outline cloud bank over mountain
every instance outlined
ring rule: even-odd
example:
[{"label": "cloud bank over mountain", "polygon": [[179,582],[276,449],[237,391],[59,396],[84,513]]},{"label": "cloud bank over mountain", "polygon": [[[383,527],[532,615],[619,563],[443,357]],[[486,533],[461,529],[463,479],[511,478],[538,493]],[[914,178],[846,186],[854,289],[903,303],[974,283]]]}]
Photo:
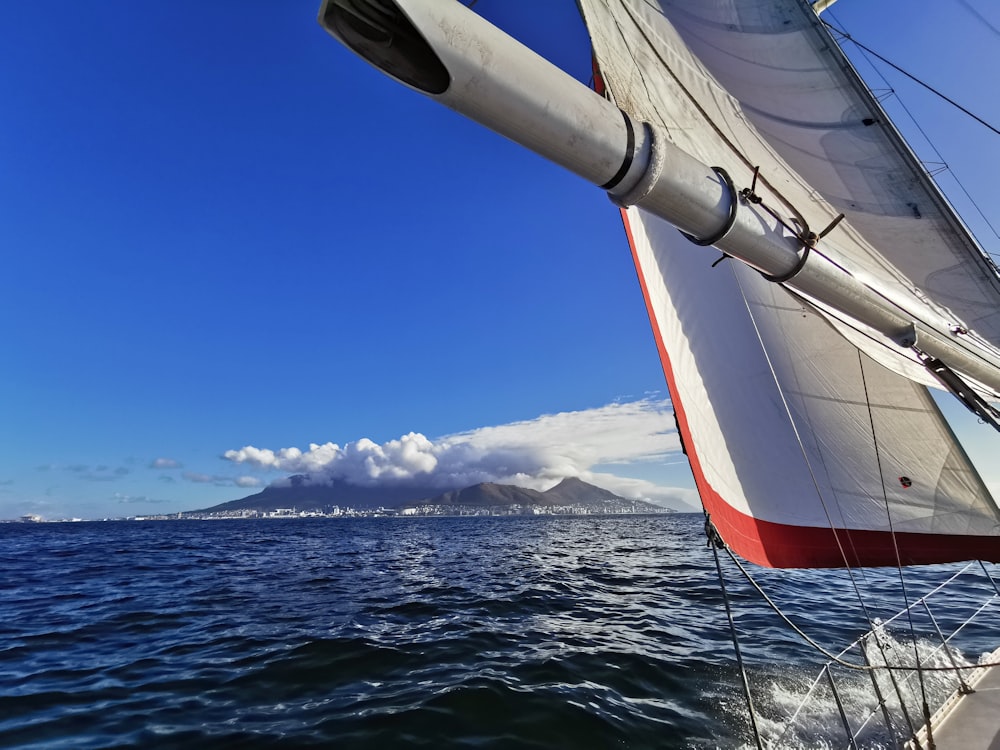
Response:
[{"label": "cloud bank over mountain", "polygon": [[642,497],[675,505],[679,501],[697,504],[693,490],[658,487],[651,482],[594,471],[595,467],[667,460],[680,449],[669,401],[646,399],[637,401],[610,404],[594,409],[545,415],[529,420],[482,428],[431,439],[415,431],[380,445],[366,438],[344,444],[311,444],[305,451],[293,446],[276,450],[251,446],[225,452],[224,458],[235,463],[292,474],[307,474],[316,483],[338,480],[361,486],[390,483],[406,484],[415,482],[445,488],[463,487],[483,482],[497,482],[544,490],[566,477],[576,476],[629,497]]}]

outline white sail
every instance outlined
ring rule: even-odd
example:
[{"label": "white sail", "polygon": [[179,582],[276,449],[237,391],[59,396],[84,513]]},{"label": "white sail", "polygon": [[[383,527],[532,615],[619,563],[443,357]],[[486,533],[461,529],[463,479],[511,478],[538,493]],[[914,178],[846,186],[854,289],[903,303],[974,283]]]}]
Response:
[{"label": "white sail", "polygon": [[[740,264],[727,261],[715,267],[668,224],[638,209],[625,214],[635,257],[702,501],[726,542],[751,561],[780,566],[826,566],[931,562],[971,557],[998,558],[1000,511],[924,388],[913,382],[922,375],[905,361],[906,355],[835,315],[824,321],[815,308]],[[831,233],[838,255],[875,277],[890,276],[990,341],[999,340],[1000,288],[988,263],[882,117],[839,63],[810,8],[798,2],[666,2],[581,0],[601,77],[615,102],[642,119],[660,124],[681,148],[748,181],[758,165],[779,210],[801,216],[812,227],[827,227],[841,211],[848,216]]]},{"label": "white sail", "polygon": [[[626,0],[583,0],[583,7],[602,74],[619,106],[640,118],[663,126],[673,143],[704,161],[727,168],[738,186],[751,184],[755,167],[760,167],[761,193],[785,215],[799,215],[816,233],[829,226],[841,212],[846,216],[823,241],[844,263],[877,283],[895,282],[968,337],[996,345],[1000,340],[1000,282],[983,254],[869,96],[842,63],[811,9],[801,1],[705,3],[680,0],[661,3]],[[935,386],[939,384],[924,371],[911,351],[889,346],[853,321],[841,318],[843,327],[854,329],[853,340],[878,360],[909,377]],[[995,398],[997,392],[986,389],[984,395]]]},{"label": "white sail", "polygon": [[924,563],[971,557],[996,558],[1000,542],[1000,513],[925,388],[875,363],[839,334],[810,307],[742,265],[727,261],[716,268],[669,224],[633,208],[626,213],[629,234],[684,442],[703,503],[726,543],[750,561],[778,567],[828,567]]},{"label": "white sail", "polygon": [[[592,39],[604,101],[458,4],[429,0],[325,0],[319,19],[334,36],[392,76],[603,187],[621,205],[653,329],[699,492],[715,527],[734,550],[753,561],[774,566],[823,566],[925,563],[974,558],[1000,561],[1000,511],[921,383],[938,384],[925,365],[939,359],[956,370],[950,388],[1000,400],[1000,285],[992,267],[844,62],[809,6],[797,0],[578,0]],[[729,258],[691,244],[691,239],[723,249]]]},{"label": "white sail", "polygon": [[993,345],[1000,346],[1000,282],[994,268],[869,92],[821,28],[814,12],[798,0],[777,0],[765,3],[712,3],[664,0],[662,7],[690,50],[720,84],[740,102],[741,111],[783,159],[873,246],[924,293]]}]

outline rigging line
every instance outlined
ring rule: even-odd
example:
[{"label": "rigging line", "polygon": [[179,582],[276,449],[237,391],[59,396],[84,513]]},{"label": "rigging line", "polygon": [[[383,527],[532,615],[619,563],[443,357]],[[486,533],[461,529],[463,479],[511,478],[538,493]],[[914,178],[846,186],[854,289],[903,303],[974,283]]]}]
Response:
[{"label": "rigging line", "polygon": [[[753,166],[753,182],[751,187],[740,191],[740,195],[755,205],[758,205],[791,234],[800,238],[805,246],[807,236],[811,234],[809,230],[809,225],[802,213],[764,178],[760,174],[760,166]],[[630,19],[678,86],[696,108],[705,120],[729,148],[747,167],[752,163],[726,136],[704,109],[699,101],[688,90],[659,53],[628,8],[622,3]],[[628,38],[617,17],[612,12],[611,17],[628,54],[646,92],[646,97],[663,127],[667,129],[667,124],[655,103],[653,94],[643,70],[628,44]],[[766,185],[795,216],[799,227],[793,227],[776,211],[766,204],[754,190],[758,181]],[[686,237],[697,245],[715,245],[717,240],[709,241],[696,241],[688,234],[681,232]],[[732,210],[736,210],[735,190],[732,186],[732,181],[727,179],[734,200],[731,204]],[[662,15],[662,10],[650,4],[649,0],[645,0],[646,4]],[[841,214],[830,226],[835,226],[845,216]],[[807,247],[802,258],[803,263],[809,251]],[[722,167],[712,167],[717,171]],[[735,219],[735,212],[731,218]]]},{"label": "rigging line", "polygon": [[[990,230],[994,236],[1000,239],[1000,233],[969,191],[949,167],[948,172],[985,224]],[[991,260],[1000,256],[996,253],[983,250],[987,253]]]},{"label": "rigging line", "polygon": [[[853,587],[870,628],[874,625],[856,578],[848,556],[836,527],[811,461],[810,460],[785,392],[782,388],[770,354],[763,341],[763,337],[736,266],[730,266],[738,286],[763,354],[793,433],[797,442],[813,485],[836,542]],[[847,538],[853,549],[853,541],[849,533],[845,533]]]},{"label": "rigging line", "polygon": [[959,4],[982,24],[992,31],[995,35],[1000,36],[1000,29],[993,25],[990,20],[984,16],[967,0],[959,0]]},{"label": "rigging line", "polygon": [[[761,735],[759,729],[748,676],[744,664],[739,639],[726,586],[725,579],[718,553],[719,546],[727,549],[718,537],[714,539],[710,536],[709,544],[712,548],[719,581],[737,661],[743,684],[751,725],[758,750],[764,750]],[[709,518],[706,513],[706,527],[714,531]]]},{"label": "rigging line", "polygon": [[[811,478],[841,554],[847,572],[870,629],[874,631],[874,624],[841,540],[834,523],[814,470],[807,453],[788,401],[780,385],[774,365],[763,341],[761,332],[736,267],[731,266],[766,361],[769,367],[794,434],[797,440]],[[829,659],[847,668],[863,671],[881,669],[918,672],[923,692],[923,671],[952,671],[955,667],[931,667],[921,665],[918,658],[915,666],[890,666],[886,657],[884,666],[871,666],[852,663],[835,656],[811,638],[783,613],[743,566],[726,546],[727,552],[751,584],[785,623],[811,646]],[[973,669],[984,667],[1000,666],[1000,662],[962,666],[958,669]],[[844,530],[849,543],[854,544],[851,535]],[[866,402],[871,409],[865,382]],[[929,710],[925,697],[923,708]],[[900,556],[897,545],[896,554],[898,562]],[[911,621],[911,635],[915,629]],[[883,644],[879,645],[884,657]],[[911,616],[907,608],[907,617]],[[893,533],[894,546],[896,541]]]},{"label": "rigging line", "polygon": [[[921,135],[926,143],[937,157],[969,203],[995,237],[1000,238],[1000,232],[956,173],[949,167],[945,158],[913,113],[908,107],[883,74],[881,70],[866,58],[873,71],[883,82],[896,103],[908,117],[911,124]],[[823,20],[827,27],[843,34],[845,38],[857,44],[849,35]],[[983,249],[992,262],[998,255]],[[920,160],[926,171],[926,162]],[[869,86],[869,91],[875,96],[874,92]]]},{"label": "rigging line", "polygon": [[931,666],[891,665],[887,663],[883,665],[875,665],[859,664],[845,660],[826,649],[801,629],[770,597],[730,549],[727,546],[723,548],[754,590],[759,594],[778,617],[808,645],[832,662],[848,669],[863,672],[868,672],[880,670],[908,672],[918,671],[925,672],[952,672],[956,670],[976,670],[974,669],[1000,667],[1000,661],[954,666]]},{"label": "rigging line", "polygon": [[[868,392],[865,374],[863,352],[857,348],[860,375],[864,390],[876,459],[889,526],[894,548],[908,623],[913,644],[922,701],[922,709],[925,726],[930,726],[930,718],[923,672],[919,671],[920,661],[916,632],[913,623],[910,604],[904,580],[897,541],[892,525],[884,476],[881,465],[881,459],[874,422],[874,414]],[[889,671],[890,681],[896,693],[900,707],[913,736],[916,734],[899,685],[894,673]],[[878,632],[873,630],[873,639],[885,665],[889,664],[889,657],[886,651],[886,645]],[[913,674],[905,676],[904,680],[908,681]],[[926,596],[923,601],[926,607]],[[866,656],[864,661],[869,662]],[[918,741],[917,748],[921,747]]]},{"label": "rigging line", "polygon": [[[749,170],[754,171],[755,166],[751,161],[723,131],[705,109],[701,103],[683,83],[660,51],[660,47],[653,43],[642,24],[625,0],[621,0],[620,4],[651,52],[658,60],[678,88],[727,147]],[[795,206],[773,185],[761,175],[760,180],[786,207],[800,222],[802,226],[808,228],[808,223]],[[645,0],[647,5],[660,15],[664,15],[662,8],[657,8]],[[658,110],[656,115],[660,117]]]},{"label": "rigging line", "polygon": [[1000,588],[998,588],[997,584],[987,569],[984,562],[980,560],[979,563],[988,581],[989,581],[997,595],[1000,596]]},{"label": "rigging line", "polygon": [[957,102],[905,70],[855,39],[849,34],[834,26],[824,19],[820,19],[824,25],[841,36],[902,74],[953,106],[994,133],[1000,136],[1000,129],[975,114]]},{"label": "rigging line", "polygon": [[[893,97],[895,102],[906,114],[912,124],[921,135],[926,143],[939,161],[948,170],[946,159],[925,130],[918,119],[911,111],[886,77],[881,68],[875,65],[869,57],[862,52],[864,58],[870,67],[874,75],[880,79],[885,86],[885,93],[881,95],[876,95],[875,90],[870,87],[855,65],[855,72],[868,89],[869,93],[880,103],[889,97]],[[842,39],[836,39],[835,35],[829,34],[843,50]],[[920,159],[921,165],[925,164],[924,160]],[[835,28],[828,25],[829,29]]]},{"label": "rigging line", "polygon": [[[815,489],[845,564],[846,570],[868,626],[869,631],[874,632],[874,622],[858,583],[855,572],[851,566],[839,534],[836,528],[812,465],[807,454],[789,404],[781,387],[770,355],[764,344],[761,333],[738,272],[734,267],[733,273],[738,285],[763,353],[767,362],[790,423],[797,440]],[[829,655],[820,647],[780,613],[770,599],[762,590],[758,589],[761,594],[789,626],[825,655]],[[876,637],[875,642],[885,664],[889,665],[889,657],[885,650],[885,644]],[[855,558],[859,559],[852,535],[845,529],[845,535]],[[825,466],[825,457],[821,452],[819,456],[821,463]],[[899,688],[893,676],[892,682],[898,692]],[[900,695],[899,701],[903,706],[903,700]],[[866,403],[870,405],[867,396],[866,388]],[[864,568],[861,575],[864,576]]]},{"label": "rigging line", "polygon": [[864,364],[864,356],[860,349],[857,349],[859,369],[864,392],[876,461],[876,465],[880,480],[889,531],[893,544],[902,595],[907,615],[921,695],[922,707],[926,726],[930,727],[930,712],[923,672],[920,670],[921,662],[916,631],[913,621],[898,543],[892,520],[881,457],[874,421],[874,414],[868,390]]}]

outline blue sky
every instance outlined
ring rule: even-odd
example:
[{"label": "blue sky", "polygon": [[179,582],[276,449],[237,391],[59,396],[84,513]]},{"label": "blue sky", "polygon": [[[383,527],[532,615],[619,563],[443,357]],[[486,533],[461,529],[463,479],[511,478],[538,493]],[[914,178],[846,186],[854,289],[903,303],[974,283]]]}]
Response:
[{"label": "blue sky", "polygon": [[[0,279],[0,421],[0,516],[97,517],[189,510],[240,497],[287,473],[280,449],[360,445],[384,462],[413,457],[411,433],[482,448],[502,434],[559,455],[564,464],[672,499],[692,499],[690,474],[677,453],[658,360],[619,217],[602,192],[380,75],[333,42],[316,23],[317,0],[146,3],[104,0],[67,14],[42,3],[15,3],[6,8],[0,82],[0,240],[5,264]],[[831,16],[864,41],[994,122],[1000,119],[991,73],[1000,43],[1000,14],[983,0],[864,3],[840,0]],[[992,199],[1000,166],[996,137],[956,116],[894,74],[891,80],[956,174],[1000,224]],[[479,0],[478,9],[584,81],[589,77],[588,48],[572,0]],[[955,199],[986,246],[1000,246],[977,216]],[[235,461],[247,445],[273,454],[275,461]],[[979,430],[968,447],[988,458],[992,449]]]}]

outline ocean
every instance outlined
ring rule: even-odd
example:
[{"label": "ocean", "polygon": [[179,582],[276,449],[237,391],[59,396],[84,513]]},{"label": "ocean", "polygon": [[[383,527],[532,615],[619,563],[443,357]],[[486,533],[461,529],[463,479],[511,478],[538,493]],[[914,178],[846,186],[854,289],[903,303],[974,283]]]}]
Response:
[{"label": "ocean", "polygon": [[[638,516],[406,518],[0,524],[0,748],[749,748],[752,737],[716,569],[698,514]],[[826,661],[785,626],[724,557],[726,581],[762,726],[775,737]],[[866,629],[851,579],[845,572],[752,570],[775,600],[809,635],[830,648],[845,646]],[[783,747],[846,747],[840,714],[829,700],[783,738]],[[896,570],[854,572],[875,616],[885,617],[901,608]],[[860,724],[869,676],[848,671],[837,675],[850,722]],[[973,660],[997,645],[988,622],[964,628],[962,658]],[[907,571],[910,600],[928,591],[957,565]],[[859,740],[862,747],[892,747],[892,735],[875,721]],[[939,619],[944,629],[963,616],[955,598],[947,598]],[[984,592],[982,570],[958,588]],[[954,685],[936,676],[931,688],[944,696]],[[890,629],[891,646],[906,649],[905,635]]]}]

